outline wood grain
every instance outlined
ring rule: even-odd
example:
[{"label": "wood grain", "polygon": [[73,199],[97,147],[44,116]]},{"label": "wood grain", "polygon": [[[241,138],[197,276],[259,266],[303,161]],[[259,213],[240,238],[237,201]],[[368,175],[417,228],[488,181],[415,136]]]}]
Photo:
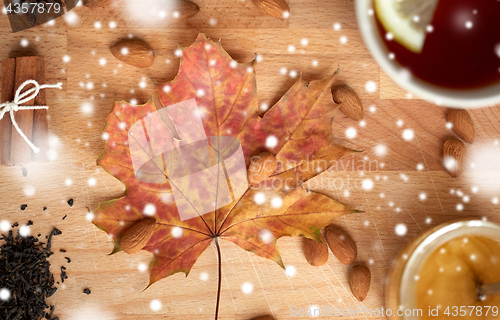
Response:
[{"label": "wood grain", "polygon": [[[54,239],[54,254],[50,259],[56,279],[65,265],[69,277],[50,300],[56,307],[55,315],[62,319],[140,320],[155,319],[213,319],[217,279],[217,256],[212,245],[198,260],[188,277],[178,274],[157,283],[144,292],[148,279],[147,271],[138,271],[151,262],[152,256],[144,251],[131,255],[120,253],[110,256],[112,241],[85,218],[101,202],[122,197],[124,185],[96,166],[96,159],[103,149],[102,129],[115,100],[146,102],[155,91],[150,80],[169,81],[175,77],[180,62],[174,51],[180,46],[189,46],[201,31],[221,42],[225,49],[239,62],[251,61],[257,52],[262,59],[256,66],[259,103],[274,104],[296,80],[289,75],[292,70],[309,80],[328,76],[341,67],[335,85],[347,84],[357,92],[364,106],[364,123],[353,121],[336,109],[332,129],[336,141],[364,151],[346,156],[328,171],[308,183],[308,187],[364,212],[343,217],[334,222],[350,234],[359,248],[355,263],[368,265],[372,274],[370,291],[361,305],[351,294],[347,278],[349,266],[343,266],[332,254],[324,266],[312,268],[304,258],[301,239],[280,238],[278,246],[286,266],[296,268],[289,276],[275,263],[255,256],[230,243],[221,241],[223,272],[220,319],[245,320],[262,315],[270,315],[279,320],[297,318],[290,315],[290,306],[306,309],[314,305],[343,309],[360,305],[373,309],[384,307],[384,285],[396,254],[414,237],[438,224],[457,218],[471,217],[500,223],[499,208],[494,199],[500,197],[500,147],[499,106],[469,111],[477,129],[474,144],[467,145],[468,157],[464,174],[453,180],[442,167],[441,158],[443,141],[457,137],[446,126],[445,109],[408,95],[382,72],[365,47],[356,24],[353,1],[335,0],[328,1],[290,0],[291,19],[284,21],[260,14],[250,0],[193,0],[202,11],[187,21],[175,20],[167,9],[165,18],[148,13],[142,1],[120,0],[105,8],[90,9],[83,6],[72,9],[78,19],[73,25],[61,17],[51,26],[43,26],[12,34],[6,15],[0,15],[0,59],[31,54],[45,57],[46,83],[62,82],[64,90],[46,90],[46,103],[50,106],[49,117],[51,162],[27,163],[27,178],[18,167],[0,167],[0,219],[23,224],[32,219],[31,234],[47,234],[54,225],[64,232]],[[130,34],[147,42],[155,49],[156,59],[151,68],[139,69],[117,61],[109,51],[110,45]],[[149,307],[153,299],[161,301],[162,307],[157,313]],[[401,223],[407,227],[407,234],[397,235],[394,228]],[[352,126],[357,132],[355,139],[348,139],[344,132]],[[414,138],[408,141],[401,136],[406,129],[414,130]],[[361,314],[348,319],[382,319],[386,318]],[[246,295],[240,287],[247,282],[253,285],[253,291]],[[371,93],[365,90],[367,81],[373,81],[378,88]],[[372,179],[373,189],[362,189],[363,179]],[[30,42],[27,48],[19,45],[24,38]],[[88,297],[82,292],[85,287],[93,291]],[[73,208],[67,205],[69,198],[75,199]],[[340,43],[341,36],[347,37],[347,44]],[[20,204],[29,204],[25,211],[20,209]],[[340,23],[340,30],[332,29],[335,23]],[[58,253],[60,248],[67,249],[67,254]],[[71,257],[70,265],[63,256]],[[62,61],[67,54],[71,61]]]}]

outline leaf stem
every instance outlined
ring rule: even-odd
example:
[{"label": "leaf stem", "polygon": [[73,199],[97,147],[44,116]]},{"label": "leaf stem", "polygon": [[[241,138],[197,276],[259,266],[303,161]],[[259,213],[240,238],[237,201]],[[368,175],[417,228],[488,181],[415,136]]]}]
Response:
[{"label": "leaf stem", "polygon": [[219,245],[218,240],[218,236],[215,236],[214,238],[218,254],[218,287],[217,298],[215,316],[215,320],[217,320],[218,319],[219,305],[220,300],[221,284],[222,271],[221,268],[221,254]]}]

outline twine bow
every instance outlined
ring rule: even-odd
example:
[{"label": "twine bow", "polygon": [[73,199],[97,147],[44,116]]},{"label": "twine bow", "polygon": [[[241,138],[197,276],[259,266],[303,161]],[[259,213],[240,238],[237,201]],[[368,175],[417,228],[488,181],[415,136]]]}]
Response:
[{"label": "twine bow", "polygon": [[[62,83],[60,82],[54,85],[47,84],[39,85],[37,81],[33,80],[27,80],[21,84],[17,90],[13,101],[0,104],[0,121],[7,112],[10,112],[11,121],[17,131],[26,142],[32,149],[36,154],[40,151],[27,137],[24,133],[20,128],[15,120],[14,113],[19,110],[42,109],[48,109],[48,106],[19,106],[22,104],[35,98],[38,94],[41,89],[48,88],[55,88],[62,89]],[[22,93],[20,92],[29,84],[36,86]]]}]

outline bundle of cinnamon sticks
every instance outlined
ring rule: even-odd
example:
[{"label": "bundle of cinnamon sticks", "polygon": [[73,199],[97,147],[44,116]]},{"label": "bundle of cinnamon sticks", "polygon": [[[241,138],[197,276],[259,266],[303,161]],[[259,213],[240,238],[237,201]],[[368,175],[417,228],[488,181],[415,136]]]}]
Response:
[{"label": "bundle of cinnamon sticks", "polygon": [[[0,163],[3,165],[18,165],[25,164],[31,161],[47,161],[48,141],[48,122],[46,109],[40,109],[38,110],[19,110],[14,114],[16,122],[22,131],[37,147],[41,149],[40,153],[35,153],[17,131],[13,125],[9,114],[7,113],[0,121]],[[29,57],[10,58],[2,61],[1,98],[1,103],[13,101],[17,88],[26,80],[35,80],[39,83],[45,83],[44,66],[44,59],[40,56],[33,56]],[[22,105],[45,105],[46,102],[44,90],[40,90],[37,96]],[[33,86],[27,86],[23,92],[30,89]]]}]

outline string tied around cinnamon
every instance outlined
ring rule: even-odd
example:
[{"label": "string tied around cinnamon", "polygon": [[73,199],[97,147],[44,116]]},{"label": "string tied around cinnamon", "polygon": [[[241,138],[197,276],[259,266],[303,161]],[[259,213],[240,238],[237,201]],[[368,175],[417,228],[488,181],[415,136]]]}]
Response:
[{"label": "string tied around cinnamon", "polygon": [[[15,119],[14,113],[19,110],[40,109],[48,109],[48,106],[35,105],[31,106],[21,106],[22,104],[35,98],[42,89],[49,88],[55,88],[62,89],[62,85],[61,81],[56,84],[47,84],[39,85],[37,81],[33,80],[27,80],[19,86],[17,90],[13,101],[0,104],[0,121],[6,113],[10,113],[11,121],[13,125],[21,136],[36,154],[41,150],[35,146],[27,137],[18,125]],[[25,87],[30,84],[34,84],[34,87],[22,93],[21,92]]]}]

